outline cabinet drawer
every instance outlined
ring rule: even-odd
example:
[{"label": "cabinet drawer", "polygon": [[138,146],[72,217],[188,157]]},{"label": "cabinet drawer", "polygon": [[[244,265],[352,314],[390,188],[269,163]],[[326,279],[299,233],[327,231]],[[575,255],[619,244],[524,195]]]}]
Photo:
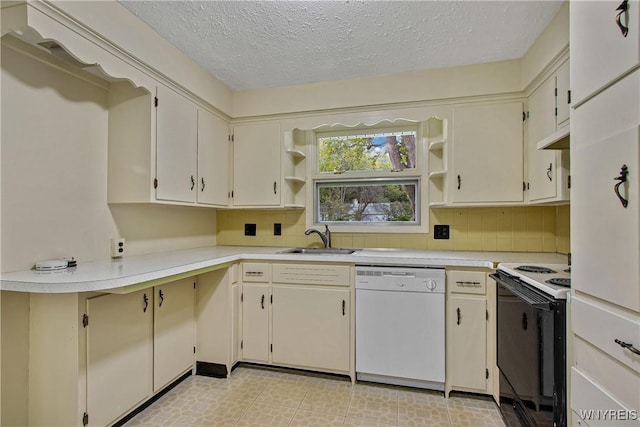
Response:
[{"label": "cabinet drawer", "polygon": [[304,284],[334,286],[350,286],[350,267],[346,265],[326,265],[304,264],[273,264],[273,282],[287,284]]},{"label": "cabinet drawer", "polygon": [[618,314],[612,310],[603,306],[596,305],[577,296],[572,299],[571,307],[572,327],[574,333],[619,362],[625,365],[636,373],[640,373],[640,356],[633,353],[617,344],[614,340],[617,339],[634,345],[634,347],[640,349],[640,319],[636,316]]},{"label": "cabinet drawer", "polygon": [[243,282],[257,282],[268,283],[270,280],[270,264],[266,263],[243,263],[242,268],[242,278]]},{"label": "cabinet drawer", "polygon": [[640,409],[640,375],[636,372],[631,371],[605,353],[594,347],[586,341],[579,337],[574,337],[573,344],[573,354],[574,360],[573,364],[578,370],[598,384],[598,387],[625,406],[630,409]]},{"label": "cabinet drawer", "polygon": [[450,292],[455,293],[480,294],[486,294],[486,273],[481,271],[447,271],[447,285]]},{"label": "cabinet drawer", "polygon": [[591,419],[587,420],[587,425],[592,426],[631,425],[636,425],[634,421],[612,421],[612,418],[605,418],[605,414],[616,413],[613,415],[623,414],[630,415],[632,408],[627,408],[607,393],[595,382],[579,370],[574,367],[571,370],[571,401],[570,405],[573,412],[574,416],[578,415],[578,419],[574,420],[574,424],[584,419],[579,416],[584,416]]}]

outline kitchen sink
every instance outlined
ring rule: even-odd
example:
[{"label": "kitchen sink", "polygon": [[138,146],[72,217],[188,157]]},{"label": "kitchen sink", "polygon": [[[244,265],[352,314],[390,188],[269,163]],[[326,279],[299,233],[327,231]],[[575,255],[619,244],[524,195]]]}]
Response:
[{"label": "kitchen sink", "polygon": [[299,248],[288,249],[277,253],[284,254],[295,254],[318,255],[349,255],[359,250],[360,249],[336,248],[303,248],[299,247]]}]

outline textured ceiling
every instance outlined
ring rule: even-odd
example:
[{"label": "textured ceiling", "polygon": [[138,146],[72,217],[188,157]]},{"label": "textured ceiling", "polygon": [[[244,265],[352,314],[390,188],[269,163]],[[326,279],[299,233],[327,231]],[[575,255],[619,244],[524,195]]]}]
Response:
[{"label": "textured ceiling", "polygon": [[409,71],[497,61],[522,57],[533,42],[551,20],[561,5],[560,1],[467,1],[121,1],[122,4],[174,45],[233,90],[245,90],[397,73]]}]

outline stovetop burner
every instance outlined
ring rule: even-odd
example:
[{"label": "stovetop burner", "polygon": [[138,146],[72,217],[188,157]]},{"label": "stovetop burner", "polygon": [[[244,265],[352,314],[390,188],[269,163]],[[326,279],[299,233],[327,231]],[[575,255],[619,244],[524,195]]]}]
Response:
[{"label": "stovetop burner", "polygon": [[569,278],[552,278],[548,280],[545,282],[554,285],[566,287],[571,287],[571,279]]},{"label": "stovetop burner", "polygon": [[552,274],[557,272],[547,267],[546,267],[527,265],[523,265],[515,268],[517,270],[519,270],[525,272],[537,273],[548,274]]}]

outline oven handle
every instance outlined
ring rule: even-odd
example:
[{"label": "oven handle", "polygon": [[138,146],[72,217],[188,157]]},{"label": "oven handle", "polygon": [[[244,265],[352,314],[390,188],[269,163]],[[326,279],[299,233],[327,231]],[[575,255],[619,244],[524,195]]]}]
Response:
[{"label": "oven handle", "polygon": [[[491,274],[489,276],[509,292],[532,307],[542,310],[551,311],[551,304],[553,300],[537,292],[532,290],[534,292],[539,296],[547,300],[543,302],[533,300],[519,289],[517,285],[518,283],[515,279],[498,274]],[[523,286],[527,286],[528,289],[533,289],[524,284]]]}]

